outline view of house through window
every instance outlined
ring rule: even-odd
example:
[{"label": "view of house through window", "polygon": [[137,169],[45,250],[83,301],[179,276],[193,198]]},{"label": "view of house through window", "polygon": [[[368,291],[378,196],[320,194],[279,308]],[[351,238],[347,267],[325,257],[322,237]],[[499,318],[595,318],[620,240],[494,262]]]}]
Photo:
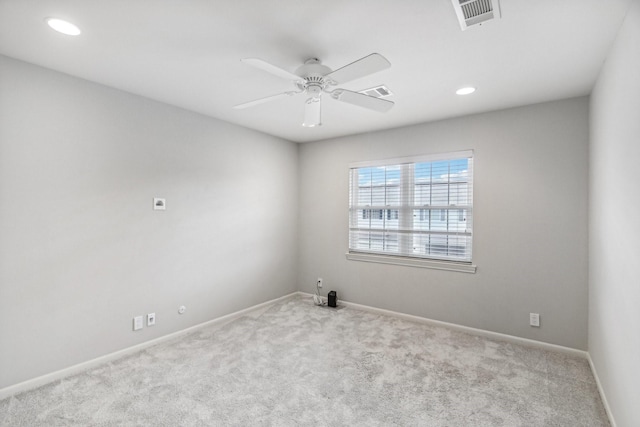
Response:
[{"label": "view of house through window", "polygon": [[467,262],[471,262],[472,242],[472,193],[473,159],[471,151],[432,156],[424,156],[352,165],[350,170],[349,251]]}]

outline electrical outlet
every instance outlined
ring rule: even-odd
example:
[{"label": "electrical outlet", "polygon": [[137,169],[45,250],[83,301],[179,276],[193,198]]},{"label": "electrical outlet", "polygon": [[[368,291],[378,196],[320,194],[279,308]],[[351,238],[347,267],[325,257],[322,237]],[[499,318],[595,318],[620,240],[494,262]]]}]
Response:
[{"label": "electrical outlet", "polygon": [[530,326],[539,327],[540,327],[540,315],[537,313],[530,313]]},{"label": "electrical outlet", "polygon": [[318,278],[317,280],[317,284],[318,288],[322,288],[323,286],[323,280],[322,278]]},{"label": "electrical outlet", "polygon": [[134,331],[141,330],[143,327],[143,316],[137,316],[133,318],[133,329]]},{"label": "electrical outlet", "polygon": [[148,314],[147,315],[147,326],[151,326],[155,325],[156,317],[155,313],[150,313]]}]

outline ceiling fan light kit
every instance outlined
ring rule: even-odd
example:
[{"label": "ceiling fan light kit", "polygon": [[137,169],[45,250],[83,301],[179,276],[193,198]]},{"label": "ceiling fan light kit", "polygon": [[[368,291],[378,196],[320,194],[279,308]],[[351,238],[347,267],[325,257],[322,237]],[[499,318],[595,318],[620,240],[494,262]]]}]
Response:
[{"label": "ceiling fan light kit", "polygon": [[244,63],[282,78],[292,81],[296,90],[273,95],[236,105],[234,109],[243,109],[285,97],[303,94],[307,96],[303,126],[308,127],[321,126],[321,100],[324,93],[336,100],[380,112],[386,112],[395,104],[391,101],[340,88],[333,87],[383,70],[391,66],[390,62],[379,53],[373,53],[334,71],[322,64],[318,58],[310,58],[293,73],[258,58],[248,58],[240,60]]},{"label": "ceiling fan light kit", "polygon": [[321,103],[319,97],[313,97],[306,100],[305,112],[305,116],[304,121],[302,125],[306,127],[314,127],[322,125],[321,120]]}]

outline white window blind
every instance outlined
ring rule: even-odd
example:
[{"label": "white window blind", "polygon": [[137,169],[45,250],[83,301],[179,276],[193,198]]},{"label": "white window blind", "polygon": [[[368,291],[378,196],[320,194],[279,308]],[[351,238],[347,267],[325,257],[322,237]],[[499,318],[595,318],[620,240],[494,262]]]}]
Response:
[{"label": "white window blind", "polygon": [[466,151],[430,156],[423,156],[355,164],[350,167],[349,221],[349,253],[368,253],[471,263],[472,258],[473,202],[473,151]]}]

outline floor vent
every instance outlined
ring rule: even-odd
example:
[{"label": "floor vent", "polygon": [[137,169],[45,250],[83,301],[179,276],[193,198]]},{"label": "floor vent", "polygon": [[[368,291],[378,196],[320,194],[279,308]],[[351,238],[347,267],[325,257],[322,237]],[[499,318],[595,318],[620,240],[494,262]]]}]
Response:
[{"label": "floor vent", "polygon": [[452,0],[453,5],[461,27],[463,31],[472,26],[479,25],[487,21],[501,18],[499,0]]},{"label": "floor vent", "polygon": [[361,93],[370,96],[378,98],[384,98],[393,95],[393,94],[386,86],[382,85],[377,87],[366,89],[359,92]]}]

